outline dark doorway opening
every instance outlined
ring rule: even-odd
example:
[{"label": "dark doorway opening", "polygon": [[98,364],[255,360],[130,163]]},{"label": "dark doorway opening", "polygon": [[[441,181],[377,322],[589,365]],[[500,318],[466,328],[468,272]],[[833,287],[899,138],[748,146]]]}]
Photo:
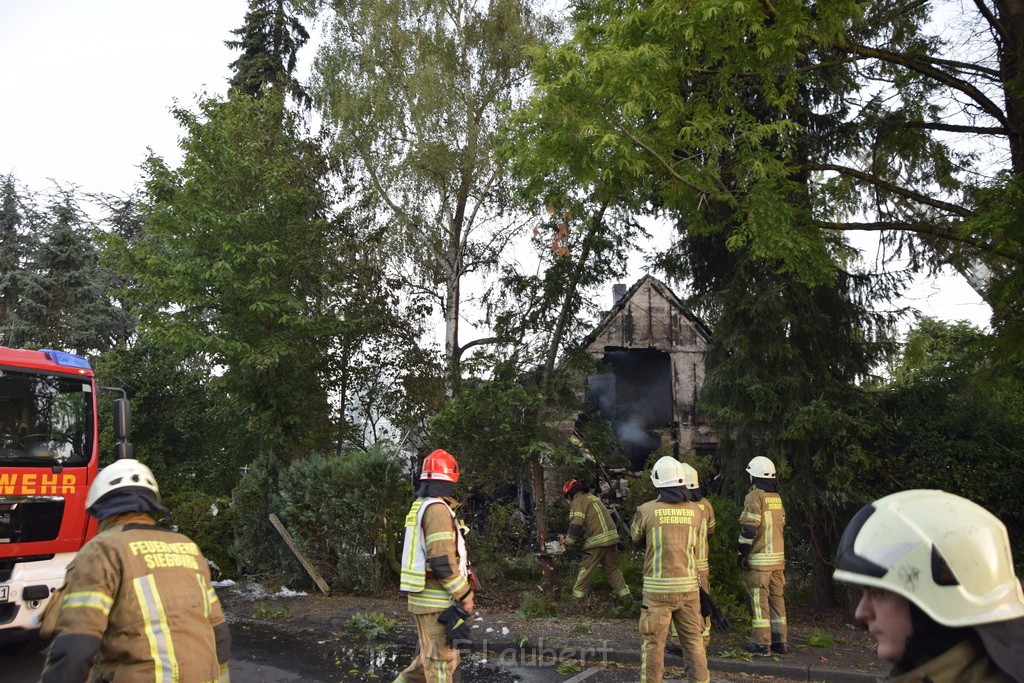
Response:
[{"label": "dark doorway opening", "polygon": [[671,428],[673,415],[671,369],[671,359],[668,353],[646,349],[607,349],[603,361],[608,370],[588,377],[588,397],[591,405],[612,423],[615,437],[622,446],[634,470],[642,469],[649,455],[661,445],[661,438],[650,430]]}]

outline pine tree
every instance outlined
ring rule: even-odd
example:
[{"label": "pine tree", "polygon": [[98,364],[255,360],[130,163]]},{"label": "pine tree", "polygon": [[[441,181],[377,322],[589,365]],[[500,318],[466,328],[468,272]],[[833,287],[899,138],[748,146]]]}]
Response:
[{"label": "pine tree", "polygon": [[22,217],[19,205],[20,201],[15,185],[13,176],[9,175],[4,178],[0,194],[0,345],[14,345],[13,333],[18,323],[14,317],[17,312],[23,256],[23,238],[20,232]]},{"label": "pine tree", "polygon": [[230,86],[252,97],[261,97],[267,88],[282,87],[299,105],[308,109],[311,105],[311,98],[293,74],[296,67],[298,50],[308,42],[310,35],[295,15],[288,10],[286,0],[250,0],[243,27],[231,31],[238,39],[224,42],[230,49],[243,51],[241,56],[229,65],[235,72],[230,81]]},{"label": "pine tree", "polygon": [[40,235],[40,240],[28,257],[19,304],[19,317],[23,320],[22,339],[18,342],[39,347],[53,347],[84,354],[100,352],[127,338],[133,330],[132,320],[124,310],[114,305],[108,295],[114,284],[113,273],[99,266],[99,252],[91,226],[78,204],[73,190],[60,190],[48,206],[34,217],[35,228]]}]

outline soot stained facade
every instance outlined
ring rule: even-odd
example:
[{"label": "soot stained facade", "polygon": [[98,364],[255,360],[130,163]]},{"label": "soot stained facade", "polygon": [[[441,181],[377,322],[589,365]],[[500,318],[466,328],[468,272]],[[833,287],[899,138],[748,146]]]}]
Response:
[{"label": "soot stained facade", "polygon": [[604,372],[588,377],[589,401],[613,424],[616,437],[625,448],[634,469],[642,469],[649,454],[665,441],[671,442],[677,456],[691,449],[702,455],[713,455],[718,442],[705,417],[697,409],[697,401],[705,376],[705,358],[710,332],[704,323],[688,311],[667,285],[648,275],[626,290],[622,285],[616,285],[614,305],[584,342],[587,351],[603,362]]}]

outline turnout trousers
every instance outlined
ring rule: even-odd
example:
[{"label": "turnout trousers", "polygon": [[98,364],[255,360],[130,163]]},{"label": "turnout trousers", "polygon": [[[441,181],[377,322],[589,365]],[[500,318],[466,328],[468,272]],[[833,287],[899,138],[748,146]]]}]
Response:
[{"label": "turnout trousers", "polygon": [[616,597],[624,597],[629,595],[630,591],[619,568],[620,564],[620,558],[617,544],[607,546],[595,547],[583,551],[583,557],[573,590],[573,598],[584,598],[587,594],[589,587],[592,573],[596,567],[600,566]]},{"label": "turnout trousers", "polygon": [[641,638],[641,656],[640,683],[661,683],[665,672],[664,657],[665,644],[669,635],[670,624],[674,625],[679,635],[680,646],[687,661],[687,668],[690,679],[698,683],[709,683],[710,678],[702,635],[703,625],[698,590],[682,593],[660,594],[656,600],[645,593],[639,623],[639,631]]},{"label": "turnout trousers", "polygon": [[396,677],[393,683],[451,683],[455,680],[454,675],[460,661],[459,651],[447,642],[445,626],[437,621],[440,611],[423,614],[413,614],[417,628],[418,642],[417,653],[412,663]]},{"label": "turnout trousers", "polygon": [[748,594],[748,605],[752,618],[752,634],[751,639],[753,643],[767,645],[774,644],[787,644],[788,634],[784,596],[785,578],[783,568],[773,570],[751,570],[746,572],[746,583]]}]

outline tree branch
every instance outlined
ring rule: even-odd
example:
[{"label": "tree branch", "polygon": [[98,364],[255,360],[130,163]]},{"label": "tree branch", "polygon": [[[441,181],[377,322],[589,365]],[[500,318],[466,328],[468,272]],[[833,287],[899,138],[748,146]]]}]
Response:
[{"label": "tree branch", "polygon": [[883,50],[856,43],[848,43],[844,46],[855,54],[903,66],[922,75],[930,77],[947,86],[962,93],[971,99],[984,111],[995,119],[1005,128],[1011,128],[1004,112],[980,90],[970,83],[937,68],[933,62],[924,62],[907,54]]},{"label": "tree branch", "polygon": [[920,223],[887,222],[883,221],[862,223],[817,221],[816,224],[823,229],[842,231],[855,231],[878,232],[890,231],[897,232],[910,232],[920,235],[924,235],[958,243],[975,248],[982,252],[1004,258],[1016,263],[1024,263],[1024,252],[997,246],[993,242],[969,235],[962,235],[952,229],[942,227],[936,224]]},{"label": "tree branch", "polygon": [[806,164],[803,169],[809,171],[832,171],[855,178],[866,183],[882,188],[895,195],[912,200],[920,204],[942,210],[963,218],[974,216],[974,212],[965,207],[936,199],[929,196],[883,179],[862,170],[839,165],[826,163],[824,164]]}]

